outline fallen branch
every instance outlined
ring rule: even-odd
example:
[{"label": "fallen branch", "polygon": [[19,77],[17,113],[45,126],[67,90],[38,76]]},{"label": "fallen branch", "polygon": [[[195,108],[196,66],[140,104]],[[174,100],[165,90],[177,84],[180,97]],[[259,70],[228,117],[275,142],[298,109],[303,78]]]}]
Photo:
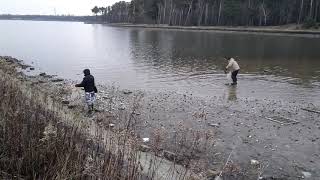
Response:
[{"label": "fallen branch", "polygon": [[293,122],[288,123],[287,121],[287,123],[277,120],[274,119],[269,117],[263,117],[266,119],[270,121],[276,122],[282,125],[288,125],[300,123],[300,122],[292,119],[284,118],[291,121]]},{"label": "fallen branch", "polygon": [[234,148],[230,153],[226,162],[224,166],[220,172],[218,176],[219,177],[221,177],[222,174],[224,169],[225,169],[228,164],[229,160],[230,161],[232,153],[234,152]]},{"label": "fallen branch", "polygon": [[320,114],[320,111],[313,110],[304,108],[300,108],[305,111],[306,111]]}]

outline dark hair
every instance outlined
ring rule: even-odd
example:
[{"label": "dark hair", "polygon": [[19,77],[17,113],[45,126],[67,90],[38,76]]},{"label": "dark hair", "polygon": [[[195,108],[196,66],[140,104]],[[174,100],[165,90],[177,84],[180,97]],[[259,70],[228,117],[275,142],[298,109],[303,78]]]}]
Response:
[{"label": "dark hair", "polygon": [[226,60],[230,60],[232,58],[227,56],[226,56],[224,57]]},{"label": "dark hair", "polygon": [[84,75],[90,75],[90,70],[88,69],[84,69],[86,70],[83,70]]}]

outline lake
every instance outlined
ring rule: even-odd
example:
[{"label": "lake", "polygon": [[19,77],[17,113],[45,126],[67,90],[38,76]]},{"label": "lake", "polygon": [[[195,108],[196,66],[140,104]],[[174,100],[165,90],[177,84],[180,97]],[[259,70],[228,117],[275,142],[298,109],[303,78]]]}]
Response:
[{"label": "lake", "polygon": [[[106,25],[88,24],[77,22],[12,21],[0,21],[0,55],[8,55],[21,59],[37,68],[36,72],[46,72],[50,74],[55,74],[63,78],[78,80],[82,80],[82,70],[89,67],[95,76],[97,82],[104,84],[113,84],[122,88],[152,91],[174,91],[180,93],[189,93],[198,96],[209,96],[224,97],[230,100],[234,100],[238,98],[261,99],[270,99],[306,103],[320,104],[320,38],[283,35],[277,35],[222,32],[169,30],[153,29],[111,27]],[[241,68],[238,87],[230,87],[225,85],[228,81],[223,71],[226,61],[222,58],[225,56],[237,57]]]}]

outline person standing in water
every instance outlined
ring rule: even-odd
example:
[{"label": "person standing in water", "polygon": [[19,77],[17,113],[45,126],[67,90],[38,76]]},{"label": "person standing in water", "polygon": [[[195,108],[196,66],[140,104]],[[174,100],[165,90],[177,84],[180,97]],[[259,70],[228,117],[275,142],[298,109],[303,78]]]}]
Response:
[{"label": "person standing in water", "polygon": [[239,72],[240,68],[240,67],[237,62],[234,58],[226,57],[225,58],[227,61],[228,59],[228,65],[227,65],[225,70],[226,70],[225,72],[229,71],[228,70],[232,73],[231,76],[233,83],[230,85],[237,85],[237,76]]},{"label": "person standing in water", "polygon": [[93,77],[91,74],[89,69],[86,69],[83,71],[84,75],[83,81],[79,84],[76,84],[75,87],[83,87],[85,91],[85,100],[88,106],[89,112],[90,113],[92,113],[94,109],[94,103],[96,99],[96,97],[95,93],[97,93],[97,89],[95,85],[94,75]]}]

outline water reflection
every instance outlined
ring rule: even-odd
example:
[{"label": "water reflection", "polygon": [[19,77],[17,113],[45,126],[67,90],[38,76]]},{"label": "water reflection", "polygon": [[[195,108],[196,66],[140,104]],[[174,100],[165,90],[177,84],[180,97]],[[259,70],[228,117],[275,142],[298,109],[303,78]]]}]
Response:
[{"label": "water reflection", "polygon": [[[306,102],[320,102],[319,90],[320,86],[320,50],[320,39],[289,36],[281,36],[233,33],[179,31],[173,30],[159,30],[132,28],[117,28],[99,25],[86,25],[82,23],[22,21],[0,21],[0,55],[10,55],[24,60],[28,63],[34,62],[35,66],[40,67],[39,71],[58,75],[65,78],[76,79],[81,78],[77,74],[85,68],[91,68],[99,83],[112,83],[123,88],[154,90],[168,90],[186,92],[206,96],[221,96],[225,93],[227,99],[228,90],[232,100],[241,97],[287,99],[300,100]],[[222,56],[238,56],[240,65],[242,70],[239,79],[240,83],[235,91],[231,88],[227,90],[224,84],[229,82],[222,71],[226,64]]]},{"label": "water reflection", "polygon": [[229,87],[228,85],[228,100],[231,101],[236,101],[237,99],[237,86],[230,85]]},{"label": "water reflection", "polygon": [[317,70],[320,65],[320,61],[318,61],[320,54],[318,50],[320,43],[319,39],[313,38],[270,36],[226,33],[197,32],[175,31],[167,31],[136,29],[132,29],[130,33],[130,40],[133,57],[133,61],[140,63],[146,63],[151,66],[156,66],[157,69],[165,72],[169,71],[173,73],[182,72],[190,73],[194,72],[215,73],[220,73],[224,65],[223,56],[237,56],[240,58],[239,62],[242,68],[242,72],[248,73],[267,74],[300,78],[307,83],[312,83],[311,80],[320,75]]}]

